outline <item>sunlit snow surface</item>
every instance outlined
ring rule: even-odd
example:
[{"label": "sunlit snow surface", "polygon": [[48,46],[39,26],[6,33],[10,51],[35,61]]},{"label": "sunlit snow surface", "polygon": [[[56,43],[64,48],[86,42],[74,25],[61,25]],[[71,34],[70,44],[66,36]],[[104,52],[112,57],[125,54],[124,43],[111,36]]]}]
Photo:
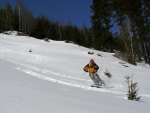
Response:
[{"label": "sunlit snow surface", "polygon": [[[150,66],[143,64],[138,64],[138,66],[134,66],[118,59],[112,56],[112,53],[106,53],[86,48],[70,43],[66,43],[63,41],[56,41],[50,40],[50,42],[45,42],[45,41],[36,39],[32,37],[22,36],[16,36],[16,32],[12,32],[11,35],[0,34],[0,113],[149,113],[150,109],[149,104],[150,106]],[[88,63],[91,58],[93,58],[100,68],[98,72],[99,76],[105,81],[106,86],[101,88],[95,88],[89,87],[93,84],[87,73],[83,71],[83,67]],[[138,96],[141,96],[141,100],[139,102],[135,101],[131,101],[127,100],[127,90],[128,92],[127,84],[124,77],[127,76],[133,76],[133,81],[138,83]],[[112,78],[109,78],[104,75],[106,68],[112,74]],[[88,52],[94,52],[94,55],[89,55]],[[30,49],[33,52],[29,52]],[[97,55],[99,54],[103,57]]]}]

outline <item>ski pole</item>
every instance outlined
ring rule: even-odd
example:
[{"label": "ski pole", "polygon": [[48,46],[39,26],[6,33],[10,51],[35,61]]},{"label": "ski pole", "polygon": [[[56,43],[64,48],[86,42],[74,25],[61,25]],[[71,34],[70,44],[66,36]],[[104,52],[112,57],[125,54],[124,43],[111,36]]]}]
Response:
[{"label": "ski pole", "polygon": [[89,75],[85,77],[86,82],[84,83],[87,85],[88,85],[88,81]]},{"label": "ski pole", "polygon": [[75,81],[80,78],[80,76],[84,75],[85,73],[84,71],[84,73],[80,75],[76,78],[75,79],[73,82],[77,82]]}]

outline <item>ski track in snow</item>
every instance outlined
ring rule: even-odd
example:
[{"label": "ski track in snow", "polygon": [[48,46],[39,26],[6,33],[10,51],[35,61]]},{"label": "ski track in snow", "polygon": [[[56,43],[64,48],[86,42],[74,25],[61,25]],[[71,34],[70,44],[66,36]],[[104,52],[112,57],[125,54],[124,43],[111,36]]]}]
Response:
[{"label": "ski track in snow", "polygon": [[[80,80],[79,81],[83,80],[81,81],[87,81],[86,79],[82,79],[74,77],[66,76],[66,75],[54,72],[44,69],[38,67],[25,64],[21,63],[18,62],[13,60],[7,59],[6,61],[23,66],[23,68],[17,67],[12,67],[15,68],[17,70],[21,71],[28,74],[29,75],[36,77],[40,79],[46,80],[52,82],[61,84],[70,86],[78,88],[81,88],[85,90],[97,91],[102,92],[112,93],[113,94],[126,95],[126,92],[125,92],[114,91],[110,90],[114,88],[114,86],[104,86],[101,88],[97,88],[91,87],[84,85],[80,84],[74,81]],[[63,82],[61,79],[62,78],[66,78],[66,80],[71,79],[72,79],[70,83],[68,80],[68,82],[64,80]],[[139,94],[142,96],[150,98],[150,95],[144,94]],[[61,80],[57,79],[59,78],[55,79],[55,76],[58,76],[60,79]],[[45,74],[49,74],[51,76],[46,76]],[[40,74],[41,73],[43,74]]]},{"label": "ski track in snow", "polygon": [[[20,68],[16,68],[16,69],[26,73],[33,76],[37,77],[41,79],[53,82],[62,84],[75,87],[80,88],[87,90],[99,91],[104,92],[112,93],[117,94],[126,94],[124,93],[115,91],[107,90],[107,89],[93,88],[88,86],[76,84],[63,81],[49,77],[43,75],[30,70],[26,70],[25,68],[25,70]],[[104,86],[103,88],[105,88]]]},{"label": "ski track in snow", "polygon": [[[0,50],[2,53],[1,52],[0,54],[0,58],[9,62],[13,64],[17,64],[19,66],[17,67],[11,67],[19,71],[21,71],[28,74],[29,75],[36,77],[40,79],[46,80],[52,82],[53,82],[70,86],[78,88],[83,88],[81,89],[88,90],[97,91],[110,93],[115,94],[124,95],[128,92],[120,91],[121,92],[112,90],[115,88],[117,88],[117,86],[109,86],[111,87],[107,86],[102,88],[96,88],[90,87],[86,84],[82,84],[82,83],[78,81],[90,82],[89,81],[91,82],[91,80],[83,79],[78,77],[74,77],[68,76],[64,74],[62,74],[49,70],[34,66],[18,62],[14,60],[10,59],[6,59],[3,54],[1,54],[7,52],[11,53],[18,54],[17,52],[11,50],[11,49],[8,48],[4,50],[2,49]],[[39,61],[39,60],[48,59],[46,56],[34,55],[34,61],[33,61],[30,59],[27,60],[27,62],[35,62],[35,60]],[[29,54],[24,52],[26,48],[26,46],[30,46],[28,44],[24,44],[25,47],[23,47],[21,46],[20,48],[23,53],[18,53],[21,54]],[[10,42],[2,40],[5,43],[17,44],[17,45],[20,43]],[[150,95],[144,94],[139,94],[142,96],[150,98]],[[120,86],[118,86],[118,87],[122,87]],[[20,45],[22,45],[21,43]]]},{"label": "ski track in snow", "polygon": [[[26,64],[21,63],[14,60],[8,59],[5,60],[3,56],[3,54],[1,54],[1,59],[2,59],[13,64],[16,64],[20,66],[18,67],[11,67],[19,71],[21,71],[28,74],[29,75],[36,77],[40,79],[46,80],[52,82],[61,84],[70,86],[78,88],[83,88],[81,89],[87,90],[103,92],[111,93],[113,94],[126,95],[126,92],[113,91],[110,89],[116,88],[116,86],[105,86],[101,88],[96,88],[81,84],[78,82],[76,81],[86,81],[87,83],[87,79],[83,79],[75,77],[66,76],[65,74],[61,74],[56,72],[50,71],[46,69],[44,69],[34,66]],[[142,96],[150,98],[150,95],[144,94],[139,94]],[[47,73],[50,76],[46,76]],[[70,79],[72,80],[69,80]]]},{"label": "ski track in snow", "polygon": [[[36,77],[40,79],[46,80],[52,82],[61,84],[70,86],[78,88],[83,88],[81,89],[88,90],[97,91],[110,93],[122,95],[123,95],[127,94],[123,92],[113,91],[110,89],[114,87],[112,86],[105,86],[107,87],[103,86],[102,88],[96,88],[84,85],[77,83],[77,80],[82,81],[87,81],[86,79],[82,79],[74,77],[66,76],[66,75],[54,72],[44,69],[38,67],[25,64],[12,60],[8,59],[6,61],[11,63],[19,65],[19,67],[11,67],[19,71],[21,71],[28,74],[29,75]],[[61,79],[62,78],[66,78],[66,80],[71,79],[73,79],[69,82],[68,80],[68,82],[64,80],[63,82]],[[59,79],[55,79],[55,76],[59,76],[60,77],[60,81]],[[46,76],[45,74],[49,74],[51,76]],[[4,60],[2,56],[1,59],[3,59]],[[22,69],[21,67],[22,65]],[[40,74],[41,73],[43,74]]]}]

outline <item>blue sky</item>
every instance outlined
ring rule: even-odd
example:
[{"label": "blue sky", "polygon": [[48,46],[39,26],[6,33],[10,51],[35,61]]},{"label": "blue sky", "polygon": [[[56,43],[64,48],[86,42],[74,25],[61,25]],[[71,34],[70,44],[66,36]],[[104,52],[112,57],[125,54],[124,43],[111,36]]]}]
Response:
[{"label": "blue sky", "polygon": [[[73,25],[77,25],[75,26],[82,27],[84,25],[85,25],[89,28],[91,27],[90,16],[92,15],[90,7],[92,4],[92,0],[22,0],[23,4],[30,10],[31,10],[33,14],[35,17],[39,16],[44,15],[50,19],[50,20],[54,21],[58,21],[66,24],[69,20],[72,24]],[[7,3],[9,3],[13,6],[11,7],[15,7],[17,3],[17,0],[0,0],[0,8],[1,8]]]}]

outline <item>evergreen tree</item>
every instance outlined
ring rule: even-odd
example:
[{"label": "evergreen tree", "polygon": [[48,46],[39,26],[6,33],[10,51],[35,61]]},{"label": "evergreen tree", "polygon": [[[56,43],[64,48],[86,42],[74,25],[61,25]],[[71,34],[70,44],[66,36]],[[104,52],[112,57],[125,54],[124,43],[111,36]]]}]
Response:
[{"label": "evergreen tree", "polygon": [[66,41],[70,41],[68,40],[73,41],[73,39],[72,34],[73,36],[72,31],[72,26],[70,21],[68,21],[67,25],[65,27],[65,35]]},{"label": "evergreen tree", "polygon": [[33,20],[33,16],[31,11],[26,8],[24,8],[24,11],[22,15],[22,32],[24,32],[24,33],[29,35],[33,25],[32,26]]},{"label": "evergreen tree", "polygon": [[[60,40],[60,36],[61,37],[61,41],[63,36],[62,35],[61,25],[59,29],[59,27],[58,23],[55,23],[51,21],[49,23],[50,27],[49,28],[49,33],[48,31],[49,35],[48,37],[51,39],[56,40]],[[60,34],[61,31],[61,36]]]},{"label": "evergreen tree", "polygon": [[143,13],[144,17],[145,29],[145,39],[144,37],[145,43],[144,42],[146,54],[145,57],[147,58],[144,60],[150,64],[150,1],[148,0],[142,0],[143,6]]},{"label": "evergreen tree", "polygon": [[14,17],[13,29],[17,31],[19,31],[19,17],[17,9],[15,7],[14,12],[14,14],[13,19]]},{"label": "evergreen tree", "polygon": [[[140,89],[136,89],[137,87],[137,82],[135,83],[133,83],[133,75],[132,78],[128,76],[125,77],[125,78],[128,85],[128,95],[127,93],[128,98],[127,96],[128,100],[132,100],[139,101],[141,97],[142,96],[137,97],[138,95],[138,90]],[[131,80],[130,81],[130,79],[131,79]]]},{"label": "evergreen tree", "polygon": [[94,44],[96,49],[103,50],[105,49],[103,48],[109,48],[105,45],[107,45],[107,40],[109,40],[111,34],[110,32],[110,28],[112,27],[111,23],[112,11],[112,6],[111,4],[112,0],[93,0],[93,3],[91,7],[91,10],[93,14],[92,18],[91,16],[92,27],[94,39]]},{"label": "evergreen tree", "polygon": [[[145,48],[148,41],[146,41],[146,38],[148,33],[146,29],[147,29],[145,25],[146,25],[145,16],[143,16],[147,14],[145,14],[145,10],[147,5],[143,2],[146,0],[135,0],[137,1],[131,0],[113,0],[113,4],[115,13],[115,17],[117,21],[117,22],[121,29],[124,29],[120,27],[126,26],[126,30],[124,34],[127,34],[127,36],[125,36],[125,39],[130,42],[128,45],[124,45],[129,47],[132,49],[126,49],[126,53],[130,56],[132,56],[132,58],[129,58],[133,61],[136,55],[139,58],[137,59],[141,59],[141,55],[142,57],[143,55],[146,60],[146,56],[148,53]],[[128,23],[127,21],[125,26],[124,20],[125,22],[128,18]],[[140,48],[138,47],[141,46]]]},{"label": "evergreen tree", "polygon": [[92,34],[92,30],[87,28],[85,25],[84,25],[81,30],[81,34],[83,38],[81,38],[82,40],[83,45],[82,43],[82,45],[86,47],[90,47],[88,48],[92,47],[94,42],[93,41]]},{"label": "evergreen tree", "polygon": [[2,13],[2,17],[1,20],[3,24],[2,25],[6,32],[7,34],[7,31],[12,29],[13,27],[12,28],[13,22],[13,11],[10,4],[5,5],[7,6],[3,6],[5,7],[1,10],[4,10],[0,13]]},{"label": "evergreen tree", "polygon": [[4,28],[3,27],[3,20],[2,19],[3,11],[4,10],[0,9],[0,33],[3,32]]},{"label": "evergreen tree", "polygon": [[31,31],[31,36],[33,36],[39,39],[40,39],[48,38],[47,35],[49,31],[49,20],[44,16],[43,16],[36,18],[34,21],[33,25],[33,29]]}]

